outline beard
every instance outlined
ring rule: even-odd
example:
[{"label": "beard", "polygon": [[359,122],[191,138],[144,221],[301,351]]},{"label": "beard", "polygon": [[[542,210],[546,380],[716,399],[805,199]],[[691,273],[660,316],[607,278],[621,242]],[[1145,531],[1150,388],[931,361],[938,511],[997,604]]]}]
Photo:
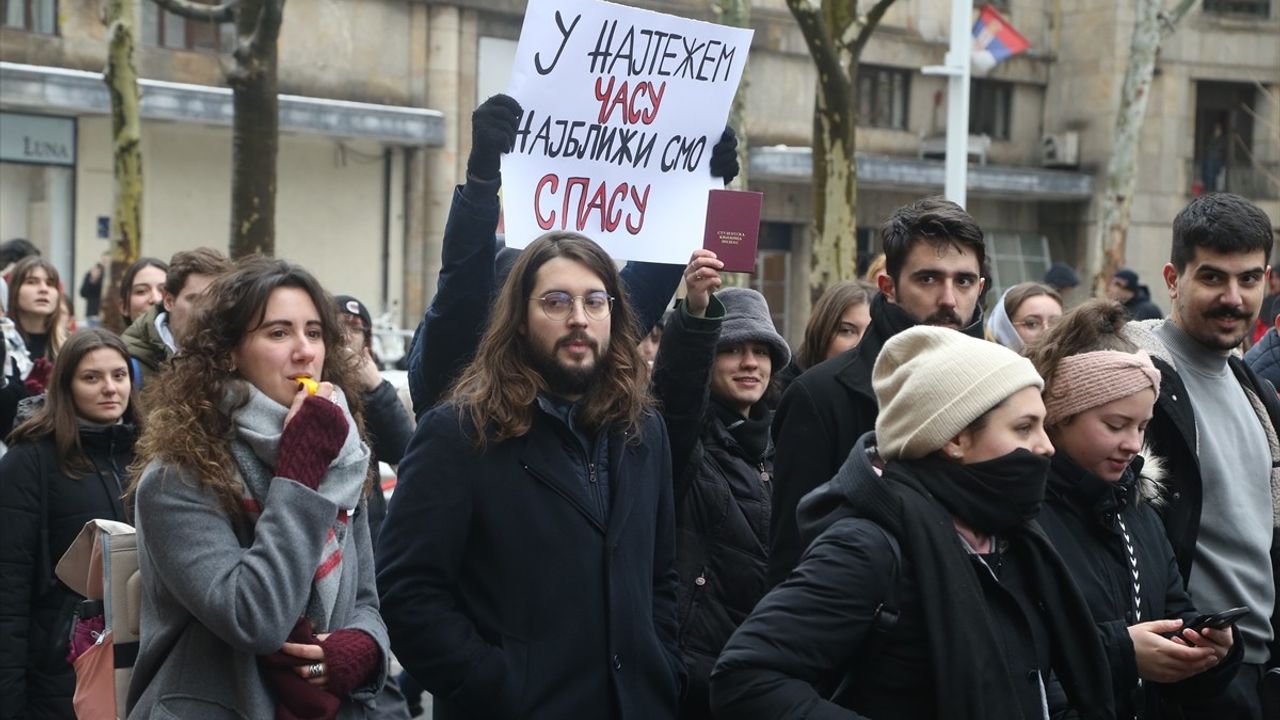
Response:
[{"label": "beard", "polygon": [[[549,352],[545,352],[538,348],[532,348],[532,365],[546,383],[550,392],[558,396],[577,396],[587,394],[600,373],[600,348],[598,343],[590,338],[583,331],[575,331],[556,342]],[[557,356],[558,350],[563,346],[576,341],[586,342],[591,349],[594,361],[588,366],[573,366],[563,363]]]}]

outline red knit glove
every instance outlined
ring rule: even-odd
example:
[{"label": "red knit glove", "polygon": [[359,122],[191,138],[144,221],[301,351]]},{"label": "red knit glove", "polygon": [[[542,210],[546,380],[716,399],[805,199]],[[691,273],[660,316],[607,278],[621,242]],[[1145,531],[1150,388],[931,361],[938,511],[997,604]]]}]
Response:
[{"label": "red knit glove", "polygon": [[341,449],[348,431],[348,424],[340,407],[332,401],[314,396],[309,396],[295,415],[285,426],[279,442],[275,475],[291,479],[313,490],[317,489],[321,479]]},{"label": "red knit glove", "polygon": [[328,677],[326,688],[329,692],[340,698],[345,697],[366,681],[377,666],[381,656],[381,651],[371,636],[359,629],[338,629],[319,644],[324,653],[325,672]]},{"label": "red knit glove", "polygon": [[43,357],[39,357],[33,361],[33,366],[24,382],[24,385],[29,396],[39,395],[45,392],[52,373],[53,367],[49,360]]}]

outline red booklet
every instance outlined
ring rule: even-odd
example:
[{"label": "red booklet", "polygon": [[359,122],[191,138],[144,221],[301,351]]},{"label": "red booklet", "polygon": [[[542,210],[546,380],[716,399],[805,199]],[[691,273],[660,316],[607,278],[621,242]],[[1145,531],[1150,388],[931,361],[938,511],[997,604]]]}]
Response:
[{"label": "red booklet", "polygon": [[703,247],[713,251],[724,264],[723,270],[731,272],[754,273],[755,269],[763,196],[760,192],[726,190],[710,190],[709,194]]}]

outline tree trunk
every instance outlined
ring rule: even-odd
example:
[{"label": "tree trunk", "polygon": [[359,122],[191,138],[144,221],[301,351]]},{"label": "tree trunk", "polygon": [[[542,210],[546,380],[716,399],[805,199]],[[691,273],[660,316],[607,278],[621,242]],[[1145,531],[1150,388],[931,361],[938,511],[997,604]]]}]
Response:
[{"label": "tree trunk", "polygon": [[1101,296],[1112,276],[1126,263],[1126,243],[1131,217],[1132,203],[1137,181],[1140,139],[1150,95],[1155,65],[1161,43],[1174,29],[1177,23],[1195,4],[1197,0],[1183,0],[1167,15],[1163,10],[1163,0],[1135,0],[1136,16],[1114,132],[1112,153],[1108,163],[1103,200],[1099,221],[1086,257],[1087,275],[1092,277],[1094,295]]},{"label": "tree trunk", "polygon": [[[740,83],[731,106],[729,124],[736,134],[738,143],[737,149],[739,168],[739,174],[729,187],[738,190],[749,190],[749,174],[748,161],[749,139],[747,123],[746,100],[749,84],[748,69],[744,67]],[[744,28],[751,28],[751,18],[752,0],[716,0],[715,12],[723,24]],[[722,276],[725,287],[750,287],[750,276],[745,273],[724,272]]]},{"label": "tree trunk", "polygon": [[[811,244],[809,300],[812,304],[833,284],[856,277],[856,230],[857,170],[854,152],[856,141],[856,108],[839,98],[826,97],[820,86],[816,100],[813,159],[814,226]],[[855,65],[850,72],[852,83],[856,84],[857,71]]]},{"label": "tree trunk", "polygon": [[862,52],[879,22],[896,0],[876,0],[865,13],[860,12],[858,0],[823,0],[819,8],[813,0],[787,0],[788,7],[798,24],[818,73],[815,101],[814,132],[812,157],[813,175],[814,222],[810,234],[810,279],[806,301],[814,302],[833,284],[856,277],[856,212],[857,194],[856,139],[858,88],[858,63]]},{"label": "tree trunk", "polygon": [[257,253],[267,255],[274,254],[274,227],[278,142],[277,43],[284,0],[243,0],[239,6],[236,19],[239,40],[235,55],[237,65],[227,79],[234,92],[232,204],[230,255],[234,258]]},{"label": "tree trunk", "polygon": [[109,52],[104,77],[110,93],[113,139],[114,202],[111,228],[111,260],[103,297],[102,312],[106,326],[120,333],[124,329],[120,310],[116,302],[124,272],[140,255],[143,178],[140,143],[140,97],[133,58],[134,44],[134,3],[130,0],[108,0],[106,14],[108,24]]}]

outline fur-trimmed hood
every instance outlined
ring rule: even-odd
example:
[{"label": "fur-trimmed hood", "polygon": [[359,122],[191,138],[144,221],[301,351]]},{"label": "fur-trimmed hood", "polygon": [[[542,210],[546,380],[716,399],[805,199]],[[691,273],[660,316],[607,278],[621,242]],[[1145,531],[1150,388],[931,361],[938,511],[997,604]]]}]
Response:
[{"label": "fur-trimmed hood", "polygon": [[1158,511],[1162,509],[1168,504],[1166,495],[1167,489],[1166,479],[1168,475],[1165,459],[1154,453],[1150,447],[1145,442],[1139,456],[1143,461],[1137,477],[1138,502],[1146,502]]}]

